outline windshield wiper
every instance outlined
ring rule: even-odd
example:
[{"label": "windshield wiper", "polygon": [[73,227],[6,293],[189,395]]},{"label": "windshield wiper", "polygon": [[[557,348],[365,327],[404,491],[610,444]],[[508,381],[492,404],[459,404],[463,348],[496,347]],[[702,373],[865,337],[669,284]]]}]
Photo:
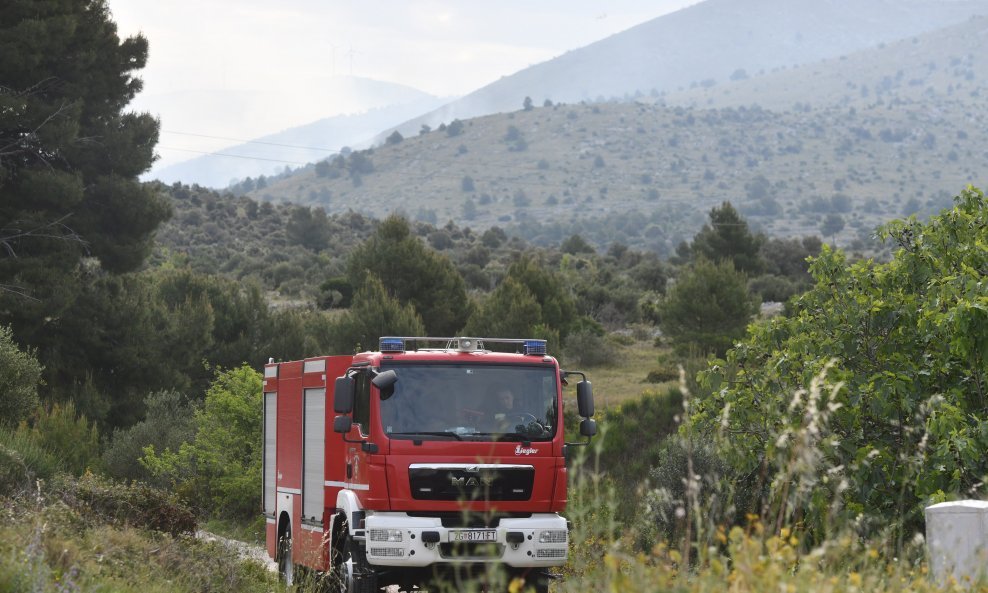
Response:
[{"label": "windshield wiper", "polygon": [[458,440],[464,440],[460,434],[452,431],[416,431],[412,432],[396,432],[390,433],[390,436],[398,435],[409,436],[433,436],[452,437]]}]

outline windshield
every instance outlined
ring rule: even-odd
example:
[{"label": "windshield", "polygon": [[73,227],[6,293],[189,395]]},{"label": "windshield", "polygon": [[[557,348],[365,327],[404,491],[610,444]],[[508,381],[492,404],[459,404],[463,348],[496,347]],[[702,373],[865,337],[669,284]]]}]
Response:
[{"label": "windshield", "polygon": [[396,439],[436,439],[486,441],[551,441],[557,428],[557,376],[553,367],[528,367],[493,365],[416,365],[390,365],[384,368],[396,371],[398,378],[389,397],[386,389],[381,400],[381,420],[385,433]]}]

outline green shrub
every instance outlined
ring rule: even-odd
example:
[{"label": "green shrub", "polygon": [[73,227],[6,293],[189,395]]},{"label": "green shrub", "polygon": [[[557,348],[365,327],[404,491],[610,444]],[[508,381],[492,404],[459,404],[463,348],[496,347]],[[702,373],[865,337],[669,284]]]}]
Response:
[{"label": "green shrub", "polygon": [[[692,410],[697,429],[709,437],[727,433],[719,452],[737,475],[766,474],[792,487],[774,503],[775,524],[796,516],[814,538],[825,538],[837,524],[853,524],[861,534],[885,537],[895,547],[922,530],[923,508],[931,501],[983,493],[984,476],[988,474],[988,421],[985,417],[986,353],[988,349],[988,312],[985,308],[984,270],[988,269],[988,203],[981,191],[969,188],[956,198],[956,206],[922,223],[916,219],[892,222],[879,229],[878,236],[899,246],[891,262],[849,261],[844,254],[826,247],[810,266],[816,285],[793,303],[794,314],[751,326],[747,338],[734,348],[725,361],[713,361],[702,379],[711,395],[698,398]],[[842,484],[837,505],[833,504],[835,484]],[[800,459],[801,467],[791,469],[792,459]]]},{"label": "green shrub", "polygon": [[[622,488],[631,494],[635,494],[635,489],[642,486],[642,477],[661,462],[662,440],[677,431],[677,420],[683,412],[683,398],[680,389],[670,389],[664,392],[646,391],[640,399],[626,401],[617,408],[608,410],[598,419],[603,435],[600,446],[600,467]],[[624,499],[619,513],[624,516],[634,512],[636,496],[629,496]]]},{"label": "green shrub", "polygon": [[[0,448],[6,451],[11,463],[16,466],[22,464],[26,470],[28,482],[31,482],[34,478],[47,479],[64,470],[61,460],[24,432],[2,427],[0,427]],[[15,476],[18,470],[12,467],[10,475]]]},{"label": "green shrub", "polygon": [[38,406],[38,394],[37,389],[41,379],[42,366],[38,362],[33,351],[20,349],[14,341],[12,330],[5,326],[0,326],[0,395],[0,424],[10,424],[15,425]]},{"label": "green shrub", "polygon": [[664,365],[659,368],[651,370],[648,374],[643,382],[647,383],[656,384],[679,380],[679,370],[669,365]]},{"label": "green shrub", "polygon": [[564,354],[567,363],[578,366],[599,366],[613,363],[617,355],[617,350],[608,340],[589,329],[582,329],[572,333],[565,339]]},{"label": "green shrub", "polygon": [[192,441],[195,435],[194,418],[195,409],[180,392],[172,391],[162,391],[150,394],[144,399],[147,410],[146,419],[127,429],[114,431],[110,444],[103,453],[102,458],[103,467],[110,476],[117,478],[134,479],[142,481],[153,481],[153,477],[139,461],[146,447],[152,446],[159,451],[167,449],[177,451],[183,443]]},{"label": "green shrub", "polygon": [[[681,517],[682,511],[688,504],[685,478],[690,475],[688,470],[691,465],[695,482],[699,486],[698,493],[703,499],[701,504],[708,511],[705,519],[713,524],[732,524],[735,517],[724,513],[724,500],[712,500],[713,494],[727,490],[721,482],[728,472],[725,464],[718,460],[711,447],[697,442],[690,448],[685,446],[683,439],[677,434],[664,439],[656,452],[656,462],[648,471],[649,489],[643,500],[642,518],[647,532],[653,531],[655,539],[672,540],[682,536],[684,525]],[[652,542],[644,541],[642,547],[650,547]],[[711,516],[714,510],[718,513],[716,517]]]},{"label": "green shrub", "polygon": [[748,289],[751,294],[759,295],[762,302],[779,302],[783,303],[787,301],[798,293],[799,289],[794,282],[784,277],[766,274],[757,277],[749,281],[748,285]]},{"label": "green shrub", "polygon": [[98,468],[100,464],[100,442],[96,425],[91,425],[84,415],[77,415],[74,403],[70,401],[64,404],[57,403],[38,408],[30,422],[22,422],[17,431],[24,440],[33,442],[56,457],[64,470],[79,476],[88,469]]},{"label": "green shrub", "polygon": [[27,466],[22,456],[16,451],[0,443],[0,496],[9,496],[28,489],[31,483],[30,476]]},{"label": "green shrub", "polygon": [[191,500],[201,501],[205,510],[219,516],[234,517],[248,517],[255,514],[260,505],[262,452],[261,445],[262,408],[261,403],[262,381],[261,375],[246,365],[230,370],[218,369],[214,380],[207,392],[203,407],[194,414],[195,436],[192,442],[183,443],[176,452],[166,448],[159,452],[152,444],[147,447],[141,461],[155,478],[168,481],[179,492]]}]

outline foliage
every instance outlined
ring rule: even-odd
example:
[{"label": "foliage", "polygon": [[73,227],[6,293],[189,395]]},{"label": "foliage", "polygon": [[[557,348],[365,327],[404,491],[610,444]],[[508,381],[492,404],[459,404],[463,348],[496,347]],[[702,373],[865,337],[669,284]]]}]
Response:
[{"label": "foliage", "polygon": [[605,337],[589,328],[569,333],[564,342],[564,356],[567,364],[578,367],[599,366],[613,363],[617,356],[616,350]]},{"label": "foliage", "polygon": [[285,232],[289,242],[299,245],[316,252],[326,249],[329,243],[329,237],[331,230],[324,208],[294,207],[285,228]]},{"label": "foliage", "polygon": [[658,306],[660,328],[680,352],[686,352],[693,348],[706,352],[725,353],[737,339],[743,336],[748,323],[758,310],[758,303],[748,294],[745,276],[736,270],[730,260],[716,264],[701,258],[684,270]]},{"label": "foliage", "polygon": [[16,424],[38,406],[38,386],[41,379],[42,368],[35,356],[33,351],[20,349],[14,340],[11,328],[0,325],[0,395],[0,424]]},{"label": "foliage", "polygon": [[73,475],[78,476],[91,469],[99,469],[100,457],[100,440],[96,426],[90,423],[84,415],[77,414],[74,404],[70,401],[63,404],[53,403],[37,409],[30,421],[23,421],[18,427],[17,432],[22,441],[32,442],[58,459],[60,467]]},{"label": "foliage", "polygon": [[[879,234],[900,247],[887,265],[864,261],[848,263],[842,253],[825,248],[810,268],[817,285],[795,302],[792,316],[752,327],[748,338],[729,353],[727,360],[714,362],[702,378],[714,394],[697,405],[693,421],[708,435],[724,429],[731,437],[721,452],[737,476],[782,472],[779,456],[802,431],[816,431],[815,465],[833,470],[803,484],[807,505],[800,510],[815,535],[825,534],[834,512],[867,535],[884,530],[896,546],[920,528],[924,503],[932,499],[977,494],[988,471],[985,387],[988,374],[988,296],[983,282],[988,265],[988,206],[981,191],[969,187],[957,198],[955,207],[923,223],[914,219],[891,222]],[[813,400],[798,388],[820,372],[836,387]],[[839,509],[832,509],[829,500],[836,483],[840,484]],[[819,427],[826,418],[828,432]]]},{"label": "foliage", "polygon": [[102,455],[102,465],[107,474],[115,478],[137,480],[148,482],[153,478],[139,461],[146,447],[153,446],[156,451],[170,450],[177,451],[183,442],[191,442],[195,436],[194,414],[195,408],[184,395],[176,391],[160,391],[148,394],[145,400],[146,415],[144,419],[125,429],[118,429],[113,432],[112,438]]},{"label": "foliage", "polygon": [[544,266],[534,257],[522,256],[508,267],[507,277],[515,280],[526,288],[537,302],[542,323],[558,332],[561,338],[565,338],[577,320],[576,308],[571,295],[564,285],[560,276]]},{"label": "foliage", "polygon": [[[168,206],[135,179],[150,166],[158,133],[158,122],[149,114],[135,115],[121,111],[142,87],[142,81],[131,74],[146,64],[147,40],[140,35],[120,41],[105,1],[72,2],[17,0],[5,3],[0,34],[0,70],[5,73],[0,138],[5,151],[0,182],[4,197],[0,211],[5,227],[0,234],[6,247],[3,277],[25,274],[42,263],[65,272],[90,252],[107,270],[122,271],[138,267],[151,248],[151,233],[168,214]],[[21,231],[12,237],[5,231]]]},{"label": "foliage", "polygon": [[[141,184],[136,177],[152,165],[159,123],[150,115],[122,111],[143,85],[133,74],[145,65],[148,43],[142,35],[120,40],[105,1],[11,0],[0,9],[0,72],[4,72],[0,100],[0,242],[0,324],[11,326],[19,342],[36,350],[50,388],[66,383],[48,380],[58,371],[50,336],[56,334],[92,275],[137,270],[150,252],[156,227],[170,215],[170,207],[152,188]],[[86,317],[87,332],[92,333],[93,318]],[[78,374],[72,380],[82,385],[86,375]]]},{"label": "foliage", "polygon": [[159,531],[174,535],[195,533],[196,521],[191,508],[181,501],[176,494],[139,483],[122,483],[88,473],[77,479],[61,476],[55,479],[48,494],[55,496],[68,507],[76,512],[90,525],[106,523],[117,525],[126,525]]},{"label": "foliage", "polygon": [[[669,435],[675,434],[678,426],[677,419],[683,412],[683,394],[678,388],[660,391],[650,389],[643,392],[640,397],[626,401],[615,408],[607,410],[599,421],[603,434],[600,444],[600,465],[616,483],[631,490],[641,485],[641,479],[650,469],[660,464],[660,455],[664,447],[663,442]],[[626,503],[621,509],[622,515],[633,511]]]},{"label": "foliage", "polygon": [[[209,542],[186,535],[172,535],[139,527],[147,520],[154,522],[155,512],[174,512],[180,508],[164,493],[142,493],[140,488],[94,480],[94,484],[86,485],[80,484],[60,487],[58,491],[42,489],[41,495],[0,501],[0,514],[18,519],[5,521],[0,530],[0,590],[13,592],[64,593],[87,591],[111,591],[119,593],[223,593],[232,591],[263,593],[277,589],[277,577],[257,562],[241,560],[236,551],[216,542]],[[101,491],[91,500],[101,512],[96,514],[86,501],[81,500],[74,495],[85,489]],[[130,505],[137,505],[150,516],[143,517]],[[69,504],[60,499],[64,491]]]},{"label": "foliage", "polygon": [[[8,440],[0,434],[0,497],[10,496],[28,490],[31,485],[31,474],[25,461],[20,452],[7,446],[3,441]],[[6,428],[0,428],[0,432],[7,432]]]},{"label": "foliage", "polygon": [[159,451],[152,445],[147,446],[141,461],[155,478],[169,480],[178,492],[191,500],[201,501],[205,510],[220,516],[245,517],[255,513],[260,503],[260,479],[262,454],[260,440],[262,416],[261,396],[262,388],[262,376],[246,365],[230,370],[217,369],[215,379],[207,391],[203,407],[194,413],[195,435],[193,442],[183,443],[176,452],[168,448]]},{"label": "foliage", "polygon": [[347,265],[347,274],[353,287],[362,287],[368,277],[368,272],[379,280],[388,292],[404,304],[411,304],[421,316],[427,332],[436,335],[453,335],[465,324],[470,312],[463,279],[447,257],[429,248],[418,238],[412,234],[408,221],[398,216],[392,216],[382,222],[375,234],[351,252]]},{"label": "foliage", "polygon": [[713,208],[709,214],[710,222],[704,225],[694,238],[690,246],[694,258],[701,257],[713,262],[719,262],[724,259],[731,261],[737,270],[749,274],[758,274],[764,266],[759,253],[761,246],[765,241],[765,237],[751,233],[746,222],[729,202],[725,202],[719,207]]},{"label": "foliage", "polygon": [[795,282],[802,287],[801,293],[812,285],[812,278],[808,273],[809,265],[808,258],[818,256],[822,247],[821,239],[815,236],[805,236],[801,238],[770,238],[761,245],[760,256],[766,266],[765,272],[772,275],[784,277]]},{"label": "foliage", "polygon": [[521,337],[544,337],[535,335],[539,328],[544,327],[541,309],[535,297],[528,287],[509,275],[474,312],[464,329],[464,334],[488,337],[516,338]]},{"label": "foliage", "polygon": [[61,460],[24,432],[6,427],[0,427],[0,466],[0,474],[4,474],[10,482],[0,483],[0,495],[11,493],[32,488],[35,479],[47,479],[64,470]]},{"label": "foliage", "polygon": [[379,337],[388,335],[407,336],[422,336],[426,331],[421,318],[410,304],[404,306],[394,298],[388,295],[382,282],[375,277],[369,275],[355,295],[353,306],[333,324],[332,337],[332,351],[336,353],[351,353],[369,349],[376,349]]}]

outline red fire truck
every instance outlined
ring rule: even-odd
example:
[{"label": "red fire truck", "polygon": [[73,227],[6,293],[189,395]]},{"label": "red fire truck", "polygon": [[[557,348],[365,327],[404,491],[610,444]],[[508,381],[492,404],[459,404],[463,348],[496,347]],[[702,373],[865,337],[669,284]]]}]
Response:
[{"label": "red fire truck", "polygon": [[[266,365],[264,376],[264,434],[263,509],[267,522],[267,550],[288,583],[303,566],[325,575],[346,591],[372,592],[393,583],[406,590],[453,576],[457,571],[480,572],[496,563],[540,593],[548,590],[552,567],[566,563],[569,525],[561,515],[567,501],[566,447],[586,444],[596,432],[592,389],[583,372],[561,370],[555,358],[546,354],[546,341],[467,338],[381,337],[379,351],[345,356],[326,356]],[[583,443],[564,442],[562,384],[573,375],[582,377],[576,387]]]}]

